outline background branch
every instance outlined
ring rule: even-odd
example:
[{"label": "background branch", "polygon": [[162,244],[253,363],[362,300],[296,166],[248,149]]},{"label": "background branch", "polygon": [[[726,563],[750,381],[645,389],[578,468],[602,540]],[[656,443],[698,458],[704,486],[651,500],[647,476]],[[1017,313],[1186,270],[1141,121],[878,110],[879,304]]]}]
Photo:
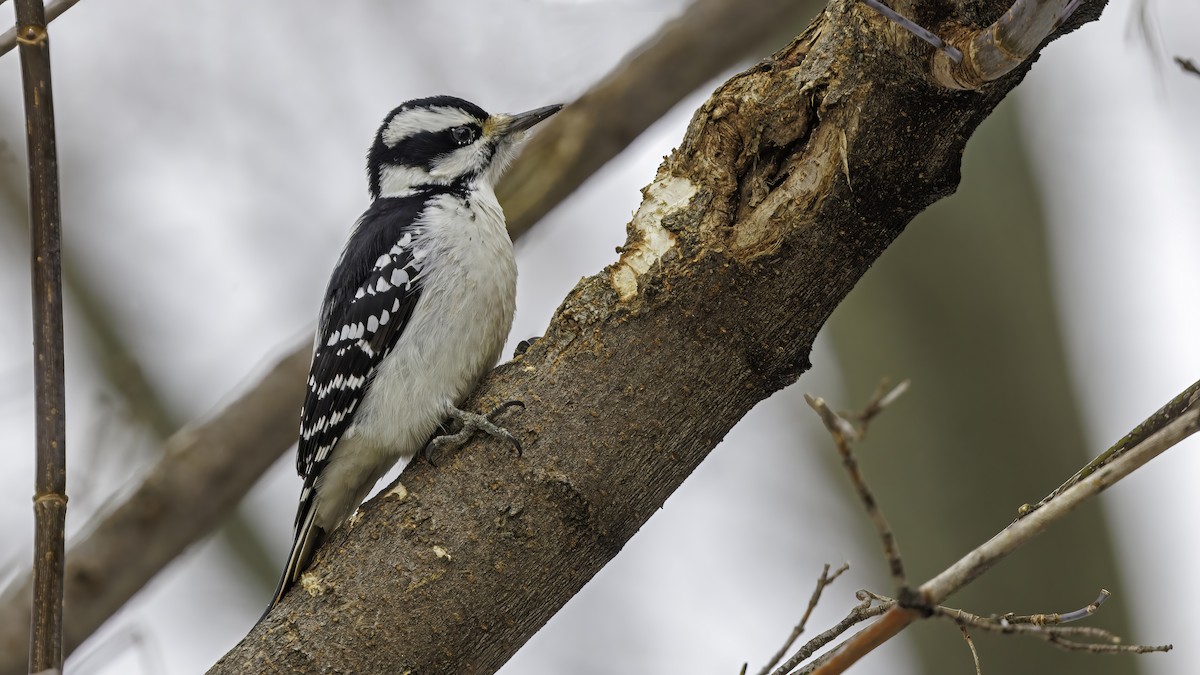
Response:
[{"label": "background branch", "polygon": [[[1164,424],[1159,415],[1172,404],[1166,406],[1128,435],[1142,440],[1035,510],[1015,522],[917,589],[917,598],[923,605],[932,607],[975,579],[1079,506],[1200,429],[1200,396],[1192,386],[1186,408],[1178,410],[1172,420]],[[814,671],[814,675],[833,675],[844,672],[860,658],[896,635],[908,625],[923,617],[920,610],[897,606],[891,609],[877,622],[859,632]],[[1147,436],[1137,430],[1145,427],[1158,428],[1155,432]],[[1178,396],[1171,403],[1180,400]]]}]

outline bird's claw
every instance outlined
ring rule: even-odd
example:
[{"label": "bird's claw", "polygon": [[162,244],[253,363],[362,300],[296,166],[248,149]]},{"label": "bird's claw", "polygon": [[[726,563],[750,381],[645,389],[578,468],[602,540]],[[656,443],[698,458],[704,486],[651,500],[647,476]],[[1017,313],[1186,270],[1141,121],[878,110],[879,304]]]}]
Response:
[{"label": "bird's claw", "polygon": [[440,435],[432,439],[424,448],[423,457],[433,466],[437,466],[432,459],[433,454],[447,446],[456,447],[461,445],[477,432],[481,431],[496,439],[508,442],[516,449],[518,457],[522,456],[523,449],[521,443],[511,432],[495,423],[494,419],[512,408],[525,408],[525,402],[518,400],[510,400],[504,402],[485,415],[460,410],[456,408],[451,411],[451,417],[459,422],[460,428],[456,433]]}]

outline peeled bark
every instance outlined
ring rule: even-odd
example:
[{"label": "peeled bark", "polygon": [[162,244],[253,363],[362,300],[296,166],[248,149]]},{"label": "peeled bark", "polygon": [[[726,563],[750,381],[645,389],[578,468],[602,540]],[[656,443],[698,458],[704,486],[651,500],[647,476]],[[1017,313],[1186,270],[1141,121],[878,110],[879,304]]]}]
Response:
[{"label": "peeled bark", "polygon": [[[493,372],[467,406],[482,410],[507,399],[522,399],[528,407],[504,420],[526,447],[519,459],[504,445],[481,439],[440,459],[437,469],[417,461],[352,524],[335,532],[298,588],[209,672],[218,673],[368,672],[471,673],[495,671],[608,561],[756,403],[793,382],[808,368],[811,345],[819,328],[867,269],[919,211],[955,189],[964,145],[976,127],[1023,75],[1025,67],[975,92],[942,90],[930,78],[931,49],[897,35],[867,8],[848,0],[835,0],[823,16],[777,54],[725,83],[695,115],[680,147],[668,157],[647,189],[618,262],[579,284],[564,301],[544,335],[527,353]],[[954,16],[954,25],[986,26],[1006,9],[1002,2],[976,2]],[[915,17],[936,32],[951,15]],[[730,485],[730,499],[748,486]]]}]

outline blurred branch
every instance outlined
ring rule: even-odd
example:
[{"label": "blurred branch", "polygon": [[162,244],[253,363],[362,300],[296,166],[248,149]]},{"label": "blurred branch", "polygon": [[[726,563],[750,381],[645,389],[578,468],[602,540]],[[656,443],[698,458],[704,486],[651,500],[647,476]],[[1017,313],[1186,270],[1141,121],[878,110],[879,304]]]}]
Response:
[{"label": "blurred branch", "polygon": [[[866,22],[852,0],[834,0],[813,25],[771,57],[726,81],[694,115],[685,136],[646,188],[618,261],[579,283],[560,306],[545,333],[524,355],[492,372],[465,405],[480,408],[505,400],[523,400],[529,406],[508,424],[527,450],[520,460],[489,440],[479,439],[434,468],[419,462],[408,464],[397,485],[364,505],[353,525],[335,531],[305,576],[306,593],[291,593],[209,672],[216,674],[312,672],[494,672],[607,563],[751,408],[804,373],[817,330],[915,214],[956,187],[964,143],[1020,77],[1006,78],[969,96],[950,96],[928,80],[928,61],[902,52],[881,53],[877,22]],[[988,3],[961,2],[952,8],[964,24],[983,24]],[[1087,480],[1109,475],[1136,450]]]},{"label": "blurred branch", "polygon": [[789,35],[825,4],[817,0],[780,2],[776,0],[696,0],[680,17],[668,23],[609,74],[555,117],[526,145],[521,156],[498,186],[497,194],[508,215],[508,228],[515,238],[526,231],[689,93],[764,48],[764,38],[782,30]]},{"label": "blurred branch", "polygon": [[[113,306],[101,291],[102,285],[91,280],[68,249],[62,252],[62,281],[66,297],[70,300],[72,325],[84,325],[92,362],[124,402],[123,411],[149,430],[161,444],[175,431],[185,422],[166,405],[166,398],[149,377],[135,353],[133,346],[127,342],[116,324]],[[235,511],[221,527],[220,533],[237,559],[266,586],[273,585],[277,577],[276,562],[267,554],[260,538],[243,515]],[[0,207],[5,208],[4,219],[23,237],[25,233],[21,223],[25,220],[28,207],[17,187],[18,178],[14,175],[12,180],[0,180]],[[80,456],[101,457],[86,447]]]},{"label": "blurred branch", "polygon": [[[863,656],[893,637],[910,624],[928,614],[930,609],[954,592],[971,582],[1089,499],[1117,482],[1200,429],[1200,397],[1195,384],[1171,402],[1186,400],[1184,407],[1167,405],[1128,435],[1139,440],[1098,469],[1072,485],[1037,509],[1028,513],[916,590],[911,599],[888,610],[879,621],[861,631],[828,655],[828,659],[813,671],[814,675],[833,675],[843,672]],[[1169,419],[1162,419],[1162,410],[1172,411]],[[1163,651],[1170,647],[1142,649],[1144,651]],[[1146,434],[1143,429],[1153,429],[1153,433]]]},{"label": "blurred branch", "polygon": [[48,30],[41,0],[15,0],[16,23],[14,30],[19,47],[27,139],[30,212],[33,326],[35,361],[36,472],[34,501],[35,531],[29,647],[29,672],[61,671],[63,658],[63,580],[65,524],[67,506],[66,479],[64,352],[61,265],[61,218]]},{"label": "blurred branch", "polygon": [[[275,369],[235,404],[198,428],[218,430],[236,406],[250,405],[260,417],[238,416],[239,423],[260,426],[239,431],[254,443],[215,448],[204,445],[211,432],[192,440],[190,430],[180,431],[166,441],[164,456],[126,502],[106,517],[68,553],[66,598],[73,610],[67,618],[65,647],[68,654],[190,543],[204,536],[229,513],[264,471],[296,441],[298,412],[311,347],[306,343],[287,355]],[[702,0],[659,32],[642,54],[626,62],[551,121],[567,120],[573,141],[589,152],[538,151],[540,137],[554,133],[561,139],[565,129],[550,124],[530,142],[499,187],[502,195],[523,175],[534,184],[573,175],[578,181],[569,189],[543,192],[524,202],[503,201],[514,240],[655,119],[694,88],[736,62],[752,49],[754,28],[764,32],[780,29],[779,24],[760,20],[735,0]],[[100,343],[100,365],[137,414],[164,437],[178,426],[109,318],[104,302],[90,293],[89,285],[76,280],[68,263],[66,280]],[[13,584],[0,599],[0,674],[19,673],[22,666],[8,647],[23,640],[29,585],[27,580]],[[192,490],[163,492],[166,477],[183,471],[185,476],[199,456],[232,458],[228,466],[209,464],[209,473],[191,477],[201,487],[211,480],[221,483],[217,495]],[[699,80],[690,87],[662,83],[662,72],[680,72],[682,81]],[[138,536],[154,543],[152,555],[144,555]],[[135,528],[137,509],[154,505]],[[786,14],[801,20],[794,6]],[[172,501],[169,509],[158,503],[165,498]],[[133,564],[120,556],[138,555]],[[593,153],[612,152],[600,160]],[[603,109],[605,103],[626,108]],[[586,106],[581,114],[574,112],[577,105]],[[202,517],[190,517],[195,506]],[[644,95],[646,100],[626,99]]]},{"label": "blurred branch", "polygon": [[[52,21],[60,16],[68,9],[75,5],[80,0],[53,0],[44,6],[44,19],[46,23]],[[16,47],[18,43],[18,35],[16,27],[0,34],[0,56],[2,56]]]},{"label": "blurred branch", "polygon": [[1192,59],[1187,58],[1180,56],[1176,56],[1173,58],[1183,71],[1195,75],[1200,76],[1200,69]]},{"label": "blurred branch", "polygon": [[[294,441],[296,412],[301,403],[301,387],[310,360],[306,348],[287,356],[253,388],[207,422],[180,430],[167,441],[162,459],[147,474],[138,488],[71,548],[66,567],[65,604],[71,609],[64,635],[65,651],[72,651],[154,575],[193,542],[208,533],[224,519],[268,467]],[[28,596],[28,586],[18,584],[6,590],[0,610],[0,673],[21,673],[20,663],[12,658],[10,646],[24,637],[19,622],[24,610],[20,599]]]}]

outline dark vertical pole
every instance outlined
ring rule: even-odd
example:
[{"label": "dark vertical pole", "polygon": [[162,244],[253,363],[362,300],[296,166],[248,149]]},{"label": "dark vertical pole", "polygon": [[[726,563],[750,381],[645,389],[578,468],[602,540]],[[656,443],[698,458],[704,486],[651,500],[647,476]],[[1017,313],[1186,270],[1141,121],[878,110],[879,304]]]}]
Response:
[{"label": "dark vertical pole", "polygon": [[36,451],[34,588],[30,645],[30,673],[62,669],[62,617],[64,538],[66,507],[65,470],[65,414],[63,327],[60,256],[60,212],[48,36],[43,6],[41,0],[15,0],[16,27],[23,82],[29,167],[35,369]]}]

